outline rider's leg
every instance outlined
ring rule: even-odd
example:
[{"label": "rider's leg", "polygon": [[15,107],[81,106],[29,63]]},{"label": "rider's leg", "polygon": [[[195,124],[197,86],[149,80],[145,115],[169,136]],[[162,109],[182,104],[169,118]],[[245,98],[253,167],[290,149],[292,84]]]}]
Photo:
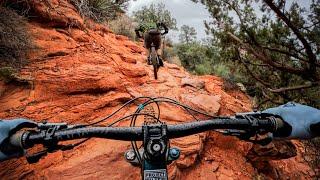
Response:
[{"label": "rider's leg", "polygon": [[160,49],[155,50],[157,51],[157,53],[159,60],[159,64],[160,66],[164,66],[162,58],[163,57],[159,54],[161,54],[160,51]]},{"label": "rider's leg", "polygon": [[152,64],[151,57],[151,53],[150,49],[147,49],[147,61],[148,65],[151,65]]},{"label": "rider's leg", "polygon": [[156,50],[159,60],[159,65],[162,66],[163,66],[163,61],[160,54],[162,53],[160,53],[161,41],[161,36],[160,34],[154,37],[154,42]]},{"label": "rider's leg", "polygon": [[147,50],[147,61],[148,65],[151,65],[152,63],[150,57],[151,52],[150,51],[152,41],[151,37],[147,31],[144,35],[144,46]]}]

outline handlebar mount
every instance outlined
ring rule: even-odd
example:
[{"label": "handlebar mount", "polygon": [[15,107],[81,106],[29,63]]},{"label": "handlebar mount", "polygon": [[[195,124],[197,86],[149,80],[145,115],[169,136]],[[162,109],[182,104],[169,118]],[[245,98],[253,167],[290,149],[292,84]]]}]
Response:
[{"label": "handlebar mount", "polygon": [[141,128],[143,128],[143,143],[144,149],[142,165],[143,177],[145,179],[153,179],[151,178],[160,179],[167,179],[167,167],[166,169],[167,163],[166,165],[168,154],[169,144],[169,140],[167,136],[167,125],[165,124],[156,124],[154,125],[145,125]]}]

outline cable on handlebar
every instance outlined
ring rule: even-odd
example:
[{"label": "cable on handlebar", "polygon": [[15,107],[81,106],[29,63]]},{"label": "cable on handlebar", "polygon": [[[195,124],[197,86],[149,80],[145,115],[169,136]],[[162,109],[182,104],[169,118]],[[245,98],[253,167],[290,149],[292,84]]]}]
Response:
[{"label": "cable on handlebar", "polygon": [[[127,106],[133,103],[135,103],[133,102],[139,99],[157,99],[155,98],[150,97],[146,96],[142,96],[144,97],[139,97],[132,99],[131,100],[127,102],[118,109],[106,117],[105,117],[100,120],[96,121],[96,122],[85,125],[86,126],[90,126],[98,124],[104,121],[105,121],[113,116],[117,113],[122,109]],[[159,104],[156,103],[158,110],[159,114],[157,118],[159,121],[160,117],[160,109]]]},{"label": "cable on handlebar", "polygon": [[[151,102],[149,102],[150,100],[144,103],[145,106],[151,103],[156,102],[165,102],[177,105],[182,107],[191,115],[196,119],[198,119],[188,110],[190,110],[199,114],[201,114],[211,118],[217,118],[217,116],[214,116],[204,112],[199,111],[186,105],[182,104],[179,102],[173,99],[165,97],[159,97],[157,98]],[[165,99],[163,100],[160,99]]]},{"label": "cable on handlebar", "polygon": [[[110,127],[117,123],[126,119],[130,117],[137,116],[141,116],[142,115],[151,117],[157,120],[159,119],[155,116],[149,114],[143,113],[133,113],[135,114],[131,114],[127,116],[121,118],[108,125],[108,127]],[[158,121],[156,122],[160,122],[162,121]]]},{"label": "cable on handlebar", "polygon": [[[218,116],[214,116],[204,112],[199,111],[181,103],[173,99],[165,97],[161,97],[155,98],[147,96],[142,96],[144,97],[138,97],[131,100],[127,102],[118,109],[106,117],[93,123],[91,123],[83,126],[90,126],[98,124],[104,121],[105,121],[113,116],[125,107],[131,104],[135,101],[139,99],[150,99],[142,104],[144,107],[152,103],[156,103],[158,111],[158,114],[157,121],[160,121],[160,108],[158,103],[161,102],[165,102],[177,105],[184,108],[194,119],[198,120],[190,111],[190,110],[199,114],[201,114],[212,118],[216,118]],[[136,113],[141,111],[136,110]],[[137,109],[141,109],[141,110],[143,109],[139,108]],[[111,123],[114,124],[116,123]],[[135,124],[134,122],[133,124]]]}]

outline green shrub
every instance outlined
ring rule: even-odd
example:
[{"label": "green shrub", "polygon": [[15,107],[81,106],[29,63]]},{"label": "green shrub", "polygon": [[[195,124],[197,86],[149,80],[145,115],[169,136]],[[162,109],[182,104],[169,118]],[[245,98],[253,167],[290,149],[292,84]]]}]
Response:
[{"label": "green shrub", "polygon": [[173,17],[172,16],[171,12],[166,8],[165,4],[160,2],[161,3],[153,3],[148,6],[144,6],[142,7],[137,11],[133,12],[133,16],[136,22],[140,24],[143,24],[147,22],[152,22],[154,23],[161,22],[165,23],[167,27],[171,30],[177,30],[177,26],[176,28],[177,23],[176,19]]},{"label": "green shrub", "polygon": [[121,15],[123,16],[120,16],[114,20],[109,22],[109,27],[113,32],[117,34],[122,35],[129,37],[129,39],[134,40],[135,40],[135,33],[134,28],[135,28],[133,20],[129,17],[125,15]]},{"label": "green shrub", "polygon": [[162,53],[163,51],[162,57],[166,60],[171,59],[176,56],[176,54],[173,48],[168,46],[167,46],[163,49]]},{"label": "green shrub", "polygon": [[177,44],[175,47],[176,54],[178,55],[182,65],[189,71],[191,72],[195,72],[195,70],[196,66],[204,63],[205,62],[211,62],[212,59],[208,56],[207,55],[207,50],[208,50],[206,46],[204,46],[197,42],[192,42],[194,43],[187,43]]},{"label": "green shrub", "polygon": [[195,70],[196,74],[201,75],[212,74],[212,67],[210,63],[206,62],[205,63],[196,65]]},{"label": "green shrub", "polygon": [[0,80],[1,80],[7,83],[13,80],[13,78],[14,80],[16,76],[15,76],[17,72],[16,71],[16,70],[11,67],[1,67],[0,70]]},{"label": "green shrub", "polygon": [[230,71],[229,67],[221,63],[214,65],[213,68],[213,74],[221,77],[224,79],[228,79],[228,81],[231,77],[230,76]]}]

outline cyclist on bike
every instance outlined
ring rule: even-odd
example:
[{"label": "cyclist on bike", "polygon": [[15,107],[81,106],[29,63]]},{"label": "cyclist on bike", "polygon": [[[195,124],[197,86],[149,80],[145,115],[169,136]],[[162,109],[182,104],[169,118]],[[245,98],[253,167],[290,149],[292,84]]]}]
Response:
[{"label": "cyclist on bike", "polygon": [[[135,30],[136,34],[138,38],[142,38],[142,35],[139,33],[142,33],[144,38],[144,47],[147,48],[148,52],[148,64],[151,65],[150,53],[152,53],[150,51],[152,43],[154,44],[159,60],[159,65],[162,66],[163,66],[163,61],[159,54],[159,50],[161,45],[161,35],[167,34],[168,33],[168,29],[166,25],[163,23],[146,22],[139,25]],[[165,32],[161,33],[160,30],[163,28]]]},{"label": "cyclist on bike", "polygon": [[[310,139],[317,136],[320,136],[320,110],[315,108],[295,103],[288,103],[278,107],[268,109],[262,112],[280,116],[291,128],[290,135],[285,137],[280,138],[287,139]],[[28,127],[35,127],[36,123],[32,121],[25,119],[16,119],[12,120],[0,120],[0,162],[12,158],[22,156],[26,153],[23,149],[15,148],[9,144],[9,137],[20,129]],[[277,138],[281,137],[274,137]]]}]

